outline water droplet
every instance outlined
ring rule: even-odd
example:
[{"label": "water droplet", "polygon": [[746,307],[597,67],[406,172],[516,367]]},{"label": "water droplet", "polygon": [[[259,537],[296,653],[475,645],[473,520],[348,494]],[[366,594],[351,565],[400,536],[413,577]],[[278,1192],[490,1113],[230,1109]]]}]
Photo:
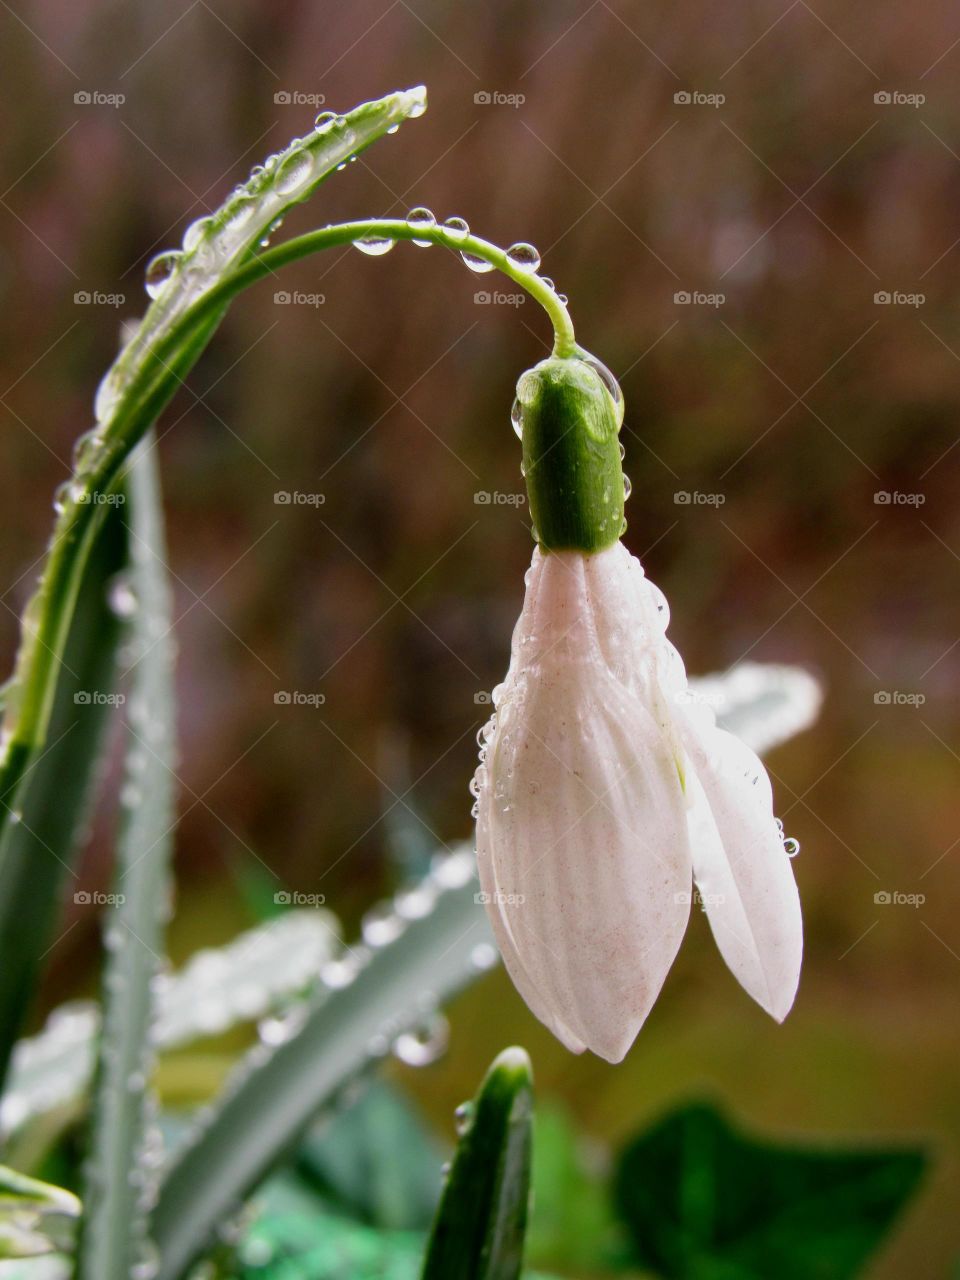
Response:
[{"label": "water droplet", "polygon": [[116,617],[125,620],[135,616],[139,603],[135,592],[128,576],[122,573],[114,576],[108,587],[107,599],[109,607]]},{"label": "water droplet", "polygon": [[783,847],[789,858],[795,858],[800,852],[800,843],[796,838],[788,837],[783,840]]},{"label": "water droplet", "polygon": [[195,250],[208,231],[212,223],[212,217],[202,217],[191,223],[187,228],[184,234],[182,243],[184,252],[191,252]]},{"label": "water droplet", "polygon": [[518,438],[522,440],[523,436],[523,407],[519,398],[514,399],[511,411],[511,423],[514,431]]},{"label": "water droplet", "polygon": [[444,228],[450,233],[450,238],[456,243],[462,242],[469,234],[469,225],[464,219],[456,216],[446,218],[443,224]]},{"label": "water droplet", "polygon": [[347,165],[346,160],[336,165],[335,172],[340,172],[346,169]]},{"label": "water droplet", "polygon": [[247,224],[258,207],[258,201],[249,196],[241,195],[230,207],[227,212],[225,226],[226,230],[238,230]]},{"label": "water droplet", "polygon": [[511,264],[519,269],[533,273],[537,271],[541,262],[539,251],[531,244],[524,242],[519,242],[510,246],[506,252],[506,257]]},{"label": "water droplet", "polygon": [[619,444],[619,450],[621,462],[625,459],[626,451],[625,444],[621,441]]},{"label": "water droplet", "polygon": [[616,420],[618,429],[622,424],[624,412],[624,403],[622,391],[617,380],[609,369],[601,362],[589,354],[584,354],[581,358],[595,371],[605,386],[613,401],[616,415]]},{"label": "water droplet", "polygon": [[632,492],[632,481],[628,475],[624,474],[623,479],[624,497],[624,501],[628,500]]},{"label": "water droplet", "polygon": [[302,1007],[292,1009],[285,1014],[266,1018],[259,1023],[257,1029],[258,1036],[262,1044],[270,1046],[277,1046],[292,1038],[303,1024],[306,1014],[306,1008]]},{"label": "water droplet", "polygon": [[478,943],[472,950],[470,956],[471,965],[480,972],[485,972],[496,965],[498,958],[498,953],[495,947],[489,943]]},{"label": "water droplet", "polygon": [[447,1049],[449,1042],[449,1025],[442,1015],[434,1014],[421,1025],[414,1029],[398,1036],[393,1045],[393,1053],[401,1062],[414,1067],[423,1067],[437,1061]]},{"label": "water droplet", "polygon": [[169,250],[160,253],[153,257],[147,266],[145,274],[145,287],[148,294],[151,298],[156,298],[171,279],[182,257],[181,251]]},{"label": "water droplet", "polygon": [[454,1113],[454,1122],[457,1135],[461,1137],[465,1136],[472,1126],[474,1118],[474,1112],[475,1110],[473,1101],[468,1101],[457,1106]]},{"label": "water droplet", "polygon": [[288,195],[294,193],[306,184],[313,171],[313,160],[309,151],[302,148],[290,153],[277,169],[275,180],[275,190],[282,195]]},{"label": "water droplet", "polygon": [[392,904],[386,903],[376,906],[364,915],[361,924],[362,939],[369,947],[376,948],[386,946],[400,936],[404,929],[404,921],[394,913]]},{"label": "water droplet", "polygon": [[435,890],[426,881],[411,889],[400,892],[395,896],[394,905],[397,912],[405,921],[421,919],[429,915],[435,905],[436,897]]},{"label": "water droplet", "polygon": [[410,104],[408,112],[408,118],[413,119],[418,118],[424,114],[427,108],[427,91],[425,86],[421,85],[408,91],[407,97]]},{"label": "water droplet", "polygon": [[481,257],[474,253],[462,250],[460,256],[467,267],[472,271],[478,274],[486,273],[494,270],[494,264]]},{"label": "water droplet", "polygon": [[553,278],[541,276],[541,281],[546,287],[552,291],[556,292],[556,287],[554,281],[551,279]]},{"label": "water droplet", "polygon": [[395,242],[388,237],[372,235],[354,241],[354,247],[364,254],[371,256],[382,256],[392,249]]},{"label": "water droplet", "polygon": [[324,130],[333,124],[337,118],[336,113],[329,111],[324,111],[317,115],[314,122],[314,129],[318,131]]},{"label": "water droplet", "polygon": [[399,130],[399,124],[395,124],[386,130],[387,135],[395,135]]},{"label": "water droplet", "polygon": [[120,396],[119,375],[115,368],[111,368],[102,378],[97,388],[94,401],[94,410],[97,423],[106,423],[112,416]]},{"label": "water droplet", "polygon": [[[428,229],[436,226],[436,218],[430,210],[421,205],[410,210],[406,218],[407,225],[414,229]],[[428,247],[432,242],[428,240],[414,238],[412,243],[422,247]]]}]

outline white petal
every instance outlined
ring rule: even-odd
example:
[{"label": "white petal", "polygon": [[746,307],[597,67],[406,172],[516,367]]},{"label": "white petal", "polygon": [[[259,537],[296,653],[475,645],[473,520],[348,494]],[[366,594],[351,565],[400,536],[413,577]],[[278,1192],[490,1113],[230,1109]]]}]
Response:
[{"label": "white petal", "polygon": [[736,737],[712,726],[712,716],[692,712],[678,717],[680,731],[692,766],[685,781],[690,802],[691,846],[695,877],[717,945],[733,974],[752,997],[780,1022],[792,1006],[798,985],[802,953],[802,917],[793,870],[772,811],[772,793],[768,776],[758,757]]},{"label": "white petal", "polygon": [[[682,939],[689,911],[691,865],[684,804],[673,745],[655,715],[609,671],[608,656],[641,627],[644,619],[604,608],[604,588],[621,583],[623,549],[618,546],[590,557],[570,553],[535,555],[523,613],[515,633],[511,669],[498,698],[497,725],[483,770],[478,816],[478,856],[486,891],[497,897],[490,914],[499,938],[509,940],[503,957],[534,1013],[568,1042],[580,1043],[613,1063],[624,1057],[657,996]],[[615,636],[605,620],[615,616],[619,630]]]}]

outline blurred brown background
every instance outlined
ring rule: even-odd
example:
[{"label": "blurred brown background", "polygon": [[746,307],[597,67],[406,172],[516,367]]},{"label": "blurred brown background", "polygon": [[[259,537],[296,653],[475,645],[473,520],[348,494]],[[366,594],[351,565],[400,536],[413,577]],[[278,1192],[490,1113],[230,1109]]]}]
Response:
[{"label": "blurred brown background", "polygon": [[[141,313],[143,265],[320,109],[339,107],[425,80],[431,109],[332,180],[283,230],[424,204],[503,244],[529,238],[570,300],[581,341],[619,373],[627,400],[628,542],[672,601],[674,638],[694,673],[744,658],[804,663],[824,678],[829,700],[818,727],[771,757],[781,815],[804,849],[796,865],[807,912],[808,956],[796,1012],[778,1029],[733,985],[698,916],[659,1006],[623,1068],[568,1056],[534,1021],[498,973],[455,1006],[452,1052],[414,1081],[443,1125],[492,1053],[514,1038],[532,1049],[542,1091],[560,1096],[594,1135],[621,1137],[668,1101],[705,1091],[769,1132],[930,1141],[936,1170],[874,1276],[944,1275],[960,1249],[953,1207],[960,1182],[958,840],[960,587],[960,304],[960,18],[951,5],[756,3],[443,4],[436,0],[144,4],[41,0],[0,13],[0,452],[8,497],[0,515],[0,645],[12,659],[20,608],[52,522],[50,503],[125,318]],[[160,427],[180,644],[182,784],[176,952],[228,937],[252,918],[251,884],[323,893],[349,924],[400,875],[387,836],[411,853],[467,837],[475,733],[487,710],[473,700],[502,676],[531,544],[522,507],[475,504],[476,492],[519,493],[519,452],[507,418],[516,377],[544,353],[549,326],[532,304],[476,303],[478,290],[514,292],[503,280],[471,276],[451,254],[401,245],[383,262],[341,250],[289,269],[281,288],[323,295],[322,305],[277,305],[266,283],[241,300]],[[51,1001],[92,982],[96,920],[71,905],[51,958]],[[95,888],[109,877],[106,840],[95,831],[82,879]],[[275,704],[278,690],[324,694],[322,707]],[[324,494],[323,506],[275,504],[276,491]],[[875,903],[881,892],[925,895],[921,906]],[[676,503],[676,492],[721,495],[722,505]],[[674,301],[681,291],[723,296],[722,303]],[[913,499],[876,503],[879,490]]]}]

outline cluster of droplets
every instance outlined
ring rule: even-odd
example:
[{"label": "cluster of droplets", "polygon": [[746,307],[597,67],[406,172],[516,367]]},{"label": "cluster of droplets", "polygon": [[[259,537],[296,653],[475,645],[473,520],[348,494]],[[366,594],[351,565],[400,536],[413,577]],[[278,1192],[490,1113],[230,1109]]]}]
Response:
[{"label": "cluster of droplets", "polygon": [[[469,791],[473,798],[471,816],[475,821],[478,817],[481,795],[489,780],[489,772],[487,766],[488,754],[497,729],[497,713],[495,711],[477,733],[477,742],[479,750],[479,763],[469,784]],[[500,697],[503,686],[499,685],[495,691],[493,697],[495,706]]]}]

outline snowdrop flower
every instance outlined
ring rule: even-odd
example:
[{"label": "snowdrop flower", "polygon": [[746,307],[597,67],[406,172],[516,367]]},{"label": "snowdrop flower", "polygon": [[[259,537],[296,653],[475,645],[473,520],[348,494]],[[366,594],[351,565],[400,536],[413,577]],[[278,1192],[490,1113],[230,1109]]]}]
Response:
[{"label": "snowdrop flower", "polygon": [[623,485],[618,439],[622,410],[611,376],[591,359],[550,358],[521,378],[514,420],[522,429],[524,466],[537,539],[506,681],[497,689],[474,784],[478,863],[483,896],[506,967],[531,1011],[574,1053],[588,1049],[613,1063],[624,1058],[663,985],[686,928],[695,886],[722,956],[746,991],[778,1021],[789,1011],[798,986],[803,928],[797,890],[764,765],[740,740],[716,727],[713,712],[689,692],[682,660],[665,635],[669,615],[664,597],[622,543]]}]

